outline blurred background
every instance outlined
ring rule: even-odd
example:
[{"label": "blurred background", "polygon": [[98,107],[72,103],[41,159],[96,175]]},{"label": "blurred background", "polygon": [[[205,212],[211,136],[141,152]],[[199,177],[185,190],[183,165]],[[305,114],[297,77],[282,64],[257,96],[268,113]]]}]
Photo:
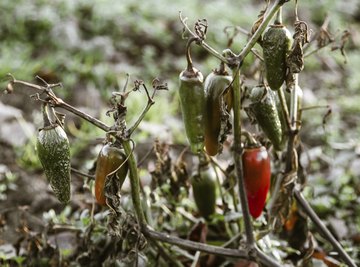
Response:
[{"label": "blurred background", "polygon": [[[110,125],[113,119],[104,115],[109,108],[109,99],[112,92],[122,89],[129,73],[131,85],[135,80],[143,80],[150,90],[153,78],[158,78],[168,85],[169,90],[157,92],[155,104],[147,114],[134,137],[138,155],[142,155],[151,148],[155,139],[184,146],[186,142],[177,92],[179,72],[187,66],[184,54],[186,40],[182,39],[183,27],[179,19],[180,10],[191,28],[197,19],[206,18],[209,24],[206,42],[219,51],[227,48],[230,36],[234,36],[230,49],[239,54],[248,37],[241,32],[235,35],[238,26],[248,32],[264,5],[263,1],[242,0],[182,1],[152,0],[147,1],[83,0],[76,1],[68,0],[1,0],[0,5],[0,88],[5,89],[9,79],[6,75],[10,72],[17,79],[41,84],[36,75],[51,83],[62,82],[63,88],[54,89],[55,93],[69,103]],[[360,3],[356,0],[347,1],[325,0],[317,1],[301,0],[298,11],[300,19],[306,21],[312,31],[312,38],[317,38],[324,21],[328,20],[327,30],[334,39],[333,43],[318,51],[316,40],[309,45],[307,52],[316,51],[305,60],[305,68],[300,77],[299,83],[304,93],[303,106],[328,105],[331,109],[313,109],[303,112],[301,136],[305,153],[301,161],[307,172],[308,186],[305,190],[310,202],[334,233],[355,256],[359,253],[360,231],[360,78],[358,74],[360,67]],[[2,225],[1,212],[11,207],[26,206],[33,216],[33,231],[39,231],[36,220],[43,218],[59,219],[59,213],[68,218],[72,212],[59,206],[49,190],[35,152],[36,133],[42,125],[39,103],[29,97],[36,92],[32,89],[16,86],[13,94],[0,93],[0,255],[5,255],[2,246],[12,244],[17,240],[16,227],[20,220],[19,216],[10,220],[14,224],[9,228],[9,220]],[[67,130],[71,143],[72,165],[84,171],[92,170],[105,133],[65,111],[67,115]],[[192,52],[194,65],[206,75],[220,63],[200,47],[193,47]],[[128,100],[128,125],[132,125],[146,104],[146,94],[134,92]],[[75,210],[84,208],[84,201],[91,202],[90,185],[84,187],[82,179],[74,178],[74,183],[77,188]],[[258,76],[254,75],[254,55],[250,54],[245,61],[243,71],[245,87],[256,86]],[[292,1],[284,6],[284,23],[293,33],[294,13],[294,3]],[[345,29],[350,33],[350,38],[341,40]],[[341,54],[342,43],[346,54]]]}]

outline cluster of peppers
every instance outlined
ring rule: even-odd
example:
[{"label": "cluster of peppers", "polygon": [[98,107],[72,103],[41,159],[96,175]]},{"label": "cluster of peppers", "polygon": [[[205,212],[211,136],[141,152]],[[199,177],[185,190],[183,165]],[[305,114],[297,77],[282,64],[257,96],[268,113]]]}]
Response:
[{"label": "cluster of peppers", "polygon": [[[222,151],[222,145],[229,130],[229,113],[233,105],[232,76],[228,74],[223,63],[220,66],[219,70],[215,70],[206,77],[205,82],[200,71],[193,67],[190,52],[191,41],[188,41],[186,53],[188,66],[180,75],[180,83],[179,92],[183,118],[187,137],[193,153],[202,153],[204,148],[208,156],[214,156]],[[291,35],[284,25],[274,24],[264,33],[262,42],[267,81],[268,85],[264,83],[253,88],[250,93],[251,104],[249,108],[261,128],[272,144],[275,150],[281,150],[286,140],[286,134],[285,119],[279,106],[279,101],[275,92],[281,87],[285,80],[287,70],[286,59],[291,47]],[[53,119],[56,115],[53,110],[44,105],[43,111],[44,117],[44,126],[39,132],[37,142],[38,155],[46,176],[57,198],[63,203],[67,203],[70,198],[70,184],[71,180],[70,171],[70,151],[69,142],[61,123]],[[271,172],[269,155],[265,147],[252,142],[244,149],[242,157],[243,172],[250,213],[254,218],[259,217],[265,205],[267,195],[270,185]],[[128,167],[123,149],[108,141],[100,151],[97,161],[95,175],[95,194],[97,202],[102,205],[106,204],[106,194],[105,189],[107,177],[115,174],[122,185],[127,175]],[[215,212],[216,190],[216,176],[207,163],[199,167],[198,172],[191,178],[195,201],[202,216],[206,218]],[[301,97],[301,90],[297,85],[295,89],[297,94]]]},{"label": "cluster of peppers", "polygon": [[224,136],[228,130],[228,126],[227,122],[228,114],[232,106],[232,93],[231,86],[232,78],[225,69],[224,64],[221,64],[219,70],[215,70],[206,77],[205,82],[201,72],[193,67],[190,52],[191,39],[187,45],[187,60],[188,64],[186,69],[181,72],[179,77],[180,83],[179,90],[181,109],[187,137],[190,144],[191,151],[194,153],[202,153],[204,146],[208,155],[213,156],[219,153],[222,148],[222,143],[225,139]]},{"label": "cluster of peppers", "polygon": [[[225,138],[227,124],[233,100],[232,77],[226,71],[222,62],[219,70],[214,71],[208,75],[204,82],[202,73],[193,67],[190,55],[191,39],[186,46],[187,68],[180,73],[180,81],[179,92],[182,114],[186,133],[192,152],[198,154],[205,152],[210,156],[214,156],[221,152],[223,142]],[[280,103],[281,94],[277,94],[287,78],[287,58],[291,50],[292,38],[290,33],[286,27],[277,21],[266,30],[263,35],[262,42],[263,53],[267,84],[263,82],[250,90],[249,97],[251,103],[247,109],[249,115],[254,118],[261,129],[271,143],[274,151],[282,151],[287,140],[287,129],[286,118]],[[259,217],[265,205],[267,196],[270,186],[271,168],[269,155],[265,147],[255,142],[248,142],[244,149],[242,156],[243,173],[250,213],[253,218]],[[194,198],[200,213],[203,217],[208,218],[215,210],[216,189],[214,175],[209,170],[208,166],[201,166],[192,179]],[[296,84],[294,91],[298,97],[297,110],[300,110],[302,92],[300,87]],[[286,104],[290,109],[290,93],[286,92]]]}]

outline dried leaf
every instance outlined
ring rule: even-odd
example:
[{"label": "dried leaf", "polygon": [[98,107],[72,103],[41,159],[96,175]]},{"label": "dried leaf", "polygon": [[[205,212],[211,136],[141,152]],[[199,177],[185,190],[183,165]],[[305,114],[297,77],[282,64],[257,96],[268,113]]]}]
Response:
[{"label": "dried leaf", "polygon": [[287,58],[287,65],[291,74],[298,73],[299,73],[303,70],[304,66],[304,59],[303,46],[304,44],[309,42],[310,34],[309,32],[307,23],[303,21],[296,21],[294,27],[295,25],[295,32],[293,36],[294,40],[291,50]]},{"label": "dried leaf", "polygon": [[[309,237],[308,233],[307,216],[301,212],[298,208],[295,201],[293,201],[290,211],[284,222],[283,228],[284,230],[283,234],[288,241],[291,247],[303,252],[305,244]],[[281,215],[283,216],[286,214],[284,213]]]},{"label": "dried leaf", "polygon": [[196,34],[202,42],[203,41],[206,39],[206,35],[208,27],[208,23],[206,19],[197,19],[199,20],[195,23],[194,28]]},{"label": "dried leaf", "polygon": [[266,6],[261,10],[258,16],[258,18],[254,23],[252,26],[252,28],[250,32],[251,35],[253,35],[259,27],[263,21],[264,19],[265,14],[268,8],[270,1],[268,0],[264,1],[266,2]]},{"label": "dried leaf", "polygon": [[325,113],[323,117],[322,124],[324,130],[325,132],[325,128],[327,120],[330,116],[332,112],[332,111],[331,107],[328,107],[328,109],[326,113]]},{"label": "dried leaf", "polygon": [[349,42],[351,35],[350,31],[348,30],[344,30],[342,35],[341,37],[340,44],[339,44],[332,46],[331,50],[333,51],[339,49],[341,53],[344,58],[345,63],[347,63],[347,58],[345,50],[345,44]]},{"label": "dried leaf", "polygon": [[292,194],[297,178],[297,174],[295,170],[283,176],[282,184],[280,185],[280,189],[275,199],[271,209],[271,216],[270,220],[272,225],[273,225],[273,229],[277,229],[280,230],[285,223],[291,209],[292,201],[293,199]]},{"label": "dried leaf", "polygon": [[327,17],[324,22],[320,29],[320,31],[317,37],[317,44],[318,48],[321,48],[325,46],[334,41],[334,39],[332,35],[328,30],[329,18]]}]

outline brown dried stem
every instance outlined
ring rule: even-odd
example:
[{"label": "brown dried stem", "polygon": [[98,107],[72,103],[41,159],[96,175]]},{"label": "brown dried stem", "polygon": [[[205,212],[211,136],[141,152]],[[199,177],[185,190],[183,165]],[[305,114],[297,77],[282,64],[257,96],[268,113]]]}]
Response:
[{"label": "brown dried stem", "polygon": [[19,80],[15,79],[15,77],[10,74],[8,75],[12,78],[11,83],[16,84],[24,85],[33,89],[40,91],[40,95],[44,93],[48,96],[49,100],[44,100],[47,102],[51,105],[62,108],[84,119],[93,124],[99,128],[107,132],[112,128],[108,126],[99,120],[89,115],[84,112],[79,110],[65,102],[60,98],[59,98],[52,92],[51,88],[60,85],[58,84],[43,86],[38,85]]},{"label": "brown dried stem", "polygon": [[333,247],[339,254],[339,255],[347,265],[353,267],[358,267],[355,263],[342,247],[341,245],[334,237],[324,224],[317,215],[303,196],[301,192],[295,188],[294,192],[294,196],[297,202],[307,214],[318,229],[319,232],[330,242]]}]

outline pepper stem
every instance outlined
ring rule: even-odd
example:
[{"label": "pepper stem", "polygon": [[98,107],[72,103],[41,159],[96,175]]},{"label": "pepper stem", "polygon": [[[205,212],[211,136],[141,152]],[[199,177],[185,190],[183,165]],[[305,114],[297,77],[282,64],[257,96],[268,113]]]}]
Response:
[{"label": "pepper stem", "polygon": [[282,25],[282,7],[280,7],[276,15],[275,22],[274,20],[274,25]]},{"label": "pepper stem", "polygon": [[253,136],[253,135],[248,132],[249,131],[242,130],[241,133],[241,135],[245,137],[247,141],[247,145],[251,147],[256,146],[258,146],[258,142],[256,140]]},{"label": "pepper stem", "polygon": [[47,107],[48,106],[47,103],[43,103],[42,106],[42,112],[43,118],[44,128],[47,127],[51,126],[51,122],[50,121],[48,112]]},{"label": "pepper stem", "polygon": [[223,62],[221,62],[219,68],[218,74],[222,75],[226,75],[227,73],[225,67],[225,63]]},{"label": "pepper stem", "polygon": [[193,71],[193,67],[191,55],[190,51],[191,43],[197,40],[197,38],[195,37],[193,37],[189,39],[186,46],[186,51],[187,67],[187,71],[191,72]]}]

